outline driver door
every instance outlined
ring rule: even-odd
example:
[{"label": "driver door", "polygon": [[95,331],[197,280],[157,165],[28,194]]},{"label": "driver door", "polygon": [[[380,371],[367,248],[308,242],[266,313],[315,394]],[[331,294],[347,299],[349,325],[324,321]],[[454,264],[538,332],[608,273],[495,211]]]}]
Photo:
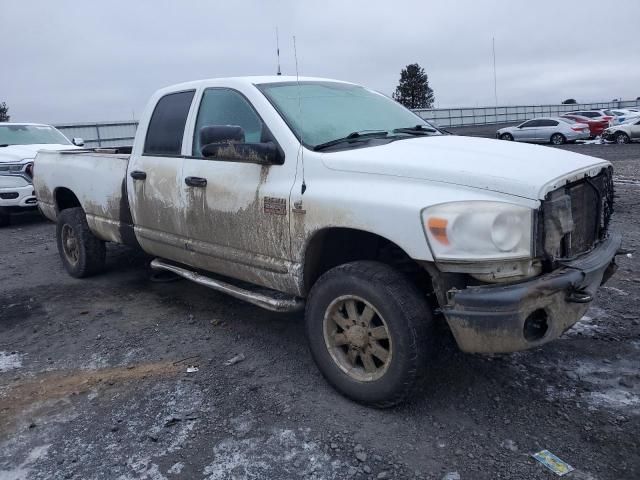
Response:
[{"label": "driver door", "polygon": [[251,143],[275,141],[269,130],[247,98],[238,91],[228,88],[213,87],[203,90],[195,122],[191,156],[185,157],[183,166],[182,199],[185,209],[189,241],[186,247],[192,251],[194,266],[232,277],[273,288],[275,278],[289,271],[289,195],[295,176],[282,165],[266,165],[236,158],[203,158],[200,130],[208,126],[235,126],[243,128],[245,143]]},{"label": "driver door", "polygon": [[538,121],[536,120],[531,120],[522,124],[516,129],[514,131],[514,139],[518,141],[522,141],[527,142],[535,141],[536,137]]}]

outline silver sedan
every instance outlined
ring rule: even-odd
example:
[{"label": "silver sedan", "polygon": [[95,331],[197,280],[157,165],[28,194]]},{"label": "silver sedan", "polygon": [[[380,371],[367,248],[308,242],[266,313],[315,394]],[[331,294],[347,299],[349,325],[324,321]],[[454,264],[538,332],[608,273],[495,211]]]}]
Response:
[{"label": "silver sedan", "polygon": [[590,135],[589,126],[586,124],[576,122],[570,119],[555,117],[544,117],[528,120],[516,126],[502,128],[496,132],[496,137],[503,140],[542,143],[549,143],[558,145],[579,140],[588,139]]}]

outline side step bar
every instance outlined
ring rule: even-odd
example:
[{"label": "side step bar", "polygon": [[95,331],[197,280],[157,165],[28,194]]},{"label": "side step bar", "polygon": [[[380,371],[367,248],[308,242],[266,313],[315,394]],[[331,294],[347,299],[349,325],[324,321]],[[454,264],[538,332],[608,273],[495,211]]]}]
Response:
[{"label": "side step bar", "polygon": [[184,278],[199,284],[227,294],[231,296],[271,311],[280,312],[293,312],[303,310],[305,304],[302,298],[291,296],[274,291],[274,295],[269,295],[262,292],[254,292],[250,290],[244,289],[226,282],[199,274],[190,270],[166,262],[160,259],[156,258],[150,264],[153,269],[169,271]]}]

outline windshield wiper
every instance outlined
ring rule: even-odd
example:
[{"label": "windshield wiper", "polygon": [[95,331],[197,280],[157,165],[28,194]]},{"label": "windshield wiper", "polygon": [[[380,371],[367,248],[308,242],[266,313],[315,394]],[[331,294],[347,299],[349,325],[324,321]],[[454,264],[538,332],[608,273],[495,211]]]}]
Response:
[{"label": "windshield wiper", "polygon": [[392,133],[405,133],[419,135],[425,135],[431,133],[436,133],[437,131],[436,129],[423,126],[425,125],[415,125],[417,126],[409,127],[397,128],[393,130],[392,129]]},{"label": "windshield wiper", "polygon": [[319,151],[342,143],[369,137],[373,137],[380,136],[386,137],[388,135],[388,131],[384,130],[363,130],[359,131],[353,132],[344,137],[333,140],[314,146],[313,149],[315,151]]}]

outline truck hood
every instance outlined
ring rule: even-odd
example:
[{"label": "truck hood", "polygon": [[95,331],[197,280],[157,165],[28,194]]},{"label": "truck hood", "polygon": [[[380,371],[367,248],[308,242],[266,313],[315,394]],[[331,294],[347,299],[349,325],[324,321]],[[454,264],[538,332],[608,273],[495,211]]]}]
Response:
[{"label": "truck hood", "polygon": [[327,169],[412,178],[487,190],[535,200],[543,199],[546,194],[567,181],[573,181],[587,174],[592,177],[611,163],[600,159],[555,148],[480,138],[447,135],[443,136],[419,137],[396,141],[383,145],[322,154],[321,158]]},{"label": "truck hood", "polygon": [[76,149],[80,148],[74,145],[50,144],[33,144],[29,145],[10,145],[6,147],[0,147],[0,163],[21,163],[19,162],[26,159],[30,160],[34,158],[39,150],[57,150]]}]

